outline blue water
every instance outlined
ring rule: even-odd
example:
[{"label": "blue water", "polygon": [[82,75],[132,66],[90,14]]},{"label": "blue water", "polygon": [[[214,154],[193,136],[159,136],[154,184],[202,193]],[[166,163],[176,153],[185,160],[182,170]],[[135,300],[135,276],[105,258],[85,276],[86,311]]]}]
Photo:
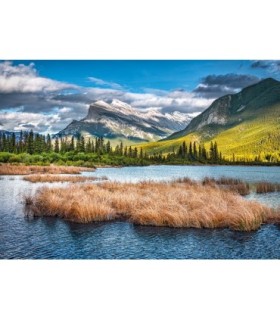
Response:
[{"label": "blue water", "polygon": [[[0,258],[5,259],[280,259],[280,226],[267,225],[254,232],[239,232],[226,229],[193,229],[138,226],[125,222],[115,222],[80,224],[65,221],[55,218],[31,218],[25,215],[22,197],[24,193],[34,193],[40,186],[49,184],[33,184],[22,180],[21,176],[3,176],[0,180]],[[280,167],[244,167],[210,166],[204,167],[194,166],[190,167],[180,166],[152,166],[146,167],[104,168],[85,175],[106,176],[112,180],[125,181],[154,180],[158,179],[162,180],[188,176],[197,180],[209,176],[217,177],[224,176],[243,179],[249,182],[264,180],[274,182],[280,182]],[[250,194],[250,197],[274,206],[280,205],[279,193],[258,196]],[[51,186],[64,184],[56,183]]]}]

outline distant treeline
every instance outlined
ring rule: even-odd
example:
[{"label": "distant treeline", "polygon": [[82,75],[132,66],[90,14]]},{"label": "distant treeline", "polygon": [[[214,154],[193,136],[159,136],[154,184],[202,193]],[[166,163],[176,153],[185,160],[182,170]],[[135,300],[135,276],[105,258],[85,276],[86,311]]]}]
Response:
[{"label": "distant treeline", "polygon": [[[240,162],[236,161],[234,154],[231,161],[225,160],[221,152],[219,152],[217,142],[211,142],[208,151],[203,144],[199,144],[195,142],[191,142],[187,145],[185,141],[177,148],[167,154],[161,152],[150,154],[146,153],[141,147],[124,146],[122,142],[114,147],[112,147],[110,141],[105,141],[103,137],[95,138],[85,138],[81,136],[69,138],[57,137],[53,139],[49,135],[34,134],[32,130],[28,132],[21,132],[17,137],[14,133],[10,134],[0,133],[0,162],[48,163],[53,163],[87,165],[101,164],[126,165],[146,165],[156,163],[179,164],[189,164],[193,163],[210,164],[249,164],[245,161]],[[260,164],[259,160],[257,156],[253,164]]]}]

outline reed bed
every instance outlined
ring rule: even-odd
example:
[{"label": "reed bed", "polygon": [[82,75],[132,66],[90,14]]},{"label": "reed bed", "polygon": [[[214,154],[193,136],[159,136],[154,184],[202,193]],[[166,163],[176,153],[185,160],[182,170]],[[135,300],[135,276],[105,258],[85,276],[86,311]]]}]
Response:
[{"label": "reed bed", "polygon": [[26,196],[26,206],[31,213],[36,216],[55,216],[77,222],[84,223],[96,221],[104,221],[122,219],[129,221],[135,224],[155,226],[205,228],[229,228],[235,230],[249,231],[258,229],[262,224],[271,222],[280,223],[280,213],[256,202],[246,200],[234,191],[223,188],[217,185],[206,184],[190,181],[182,182],[162,182],[118,183],[109,181],[98,184],[72,184],[65,187],[50,188],[46,187],[40,188],[34,196]]},{"label": "reed bed", "polygon": [[250,194],[250,188],[249,184],[239,179],[236,179],[224,177],[217,179],[206,177],[202,182],[203,185],[216,185],[214,184],[221,186],[226,189],[236,192],[243,196]]},{"label": "reed bed", "polygon": [[108,180],[108,178],[104,176],[105,177],[94,177],[74,176],[57,175],[49,174],[31,174],[33,175],[28,175],[23,178],[25,180],[33,183],[37,183],[39,182],[43,183],[48,182],[48,183],[61,182],[68,182],[75,183],[79,182],[80,183],[90,181],[95,181]]},{"label": "reed bed", "polygon": [[280,192],[280,184],[276,183],[262,182],[260,182],[256,184],[256,193],[260,194],[262,193],[279,192]]},{"label": "reed bed", "polygon": [[1,164],[0,167],[0,175],[17,175],[42,174],[79,174],[83,171],[94,171],[94,169],[92,168],[79,167],[71,166],[65,166],[51,165],[47,166],[25,165],[17,165],[5,164]]}]

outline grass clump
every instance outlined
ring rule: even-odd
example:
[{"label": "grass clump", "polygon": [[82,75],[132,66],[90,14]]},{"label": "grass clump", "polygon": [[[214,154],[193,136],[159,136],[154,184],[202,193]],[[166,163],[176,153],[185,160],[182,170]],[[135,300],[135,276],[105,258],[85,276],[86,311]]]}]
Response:
[{"label": "grass clump", "polygon": [[262,182],[260,182],[256,184],[256,193],[260,194],[262,193],[279,192],[280,190],[280,184],[276,183]]},{"label": "grass clump", "polygon": [[28,175],[23,178],[25,180],[33,183],[44,182],[52,183],[57,182],[72,182],[70,183],[81,182],[93,181],[104,180],[108,180],[107,177],[94,177],[74,176],[57,175],[49,174],[31,174],[33,175]]},{"label": "grass clump", "polygon": [[280,222],[280,213],[256,202],[246,200],[234,191],[216,185],[198,183],[193,181],[179,182],[151,182],[131,183],[104,182],[100,184],[72,184],[65,187],[50,188],[44,187],[38,190],[32,198],[28,197],[26,205],[35,216],[57,216],[61,218],[81,223],[122,219],[137,224],[155,226],[205,228],[229,228],[235,230],[249,231],[258,229],[263,223],[274,222]]},{"label": "grass clump", "polygon": [[239,179],[236,179],[224,177],[217,179],[207,177],[202,181],[203,185],[218,185],[226,189],[230,190],[239,194],[243,196],[248,195],[250,192],[250,188],[249,184]]}]

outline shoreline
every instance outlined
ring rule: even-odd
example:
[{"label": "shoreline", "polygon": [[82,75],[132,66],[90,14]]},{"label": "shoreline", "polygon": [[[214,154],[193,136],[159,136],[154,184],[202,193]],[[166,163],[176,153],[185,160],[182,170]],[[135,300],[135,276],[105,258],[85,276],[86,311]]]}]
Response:
[{"label": "shoreline", "polygon": [[61,165],[56,164],[42,165],[38,165],[19,163],[0,163],[0,175],[26,175],[35,173],[39,173],[43,174],[48,173],[52,173],[52,169],[57,172],[53,173],[60,174],[79,174],[82,172],[91,171],[93,172],[98,169],[109,168],[139,167],[162,166],[168,167],[169,166],[184,166],[188,167],[192,166],[203,167],[247,167],[279,167],[280,165],[274,163],[268,164],[239,164],[200,164],[196,163],[188,164],[159,164],[137,165],[105,165],[97,164],[91,167],[87,166]]}]

